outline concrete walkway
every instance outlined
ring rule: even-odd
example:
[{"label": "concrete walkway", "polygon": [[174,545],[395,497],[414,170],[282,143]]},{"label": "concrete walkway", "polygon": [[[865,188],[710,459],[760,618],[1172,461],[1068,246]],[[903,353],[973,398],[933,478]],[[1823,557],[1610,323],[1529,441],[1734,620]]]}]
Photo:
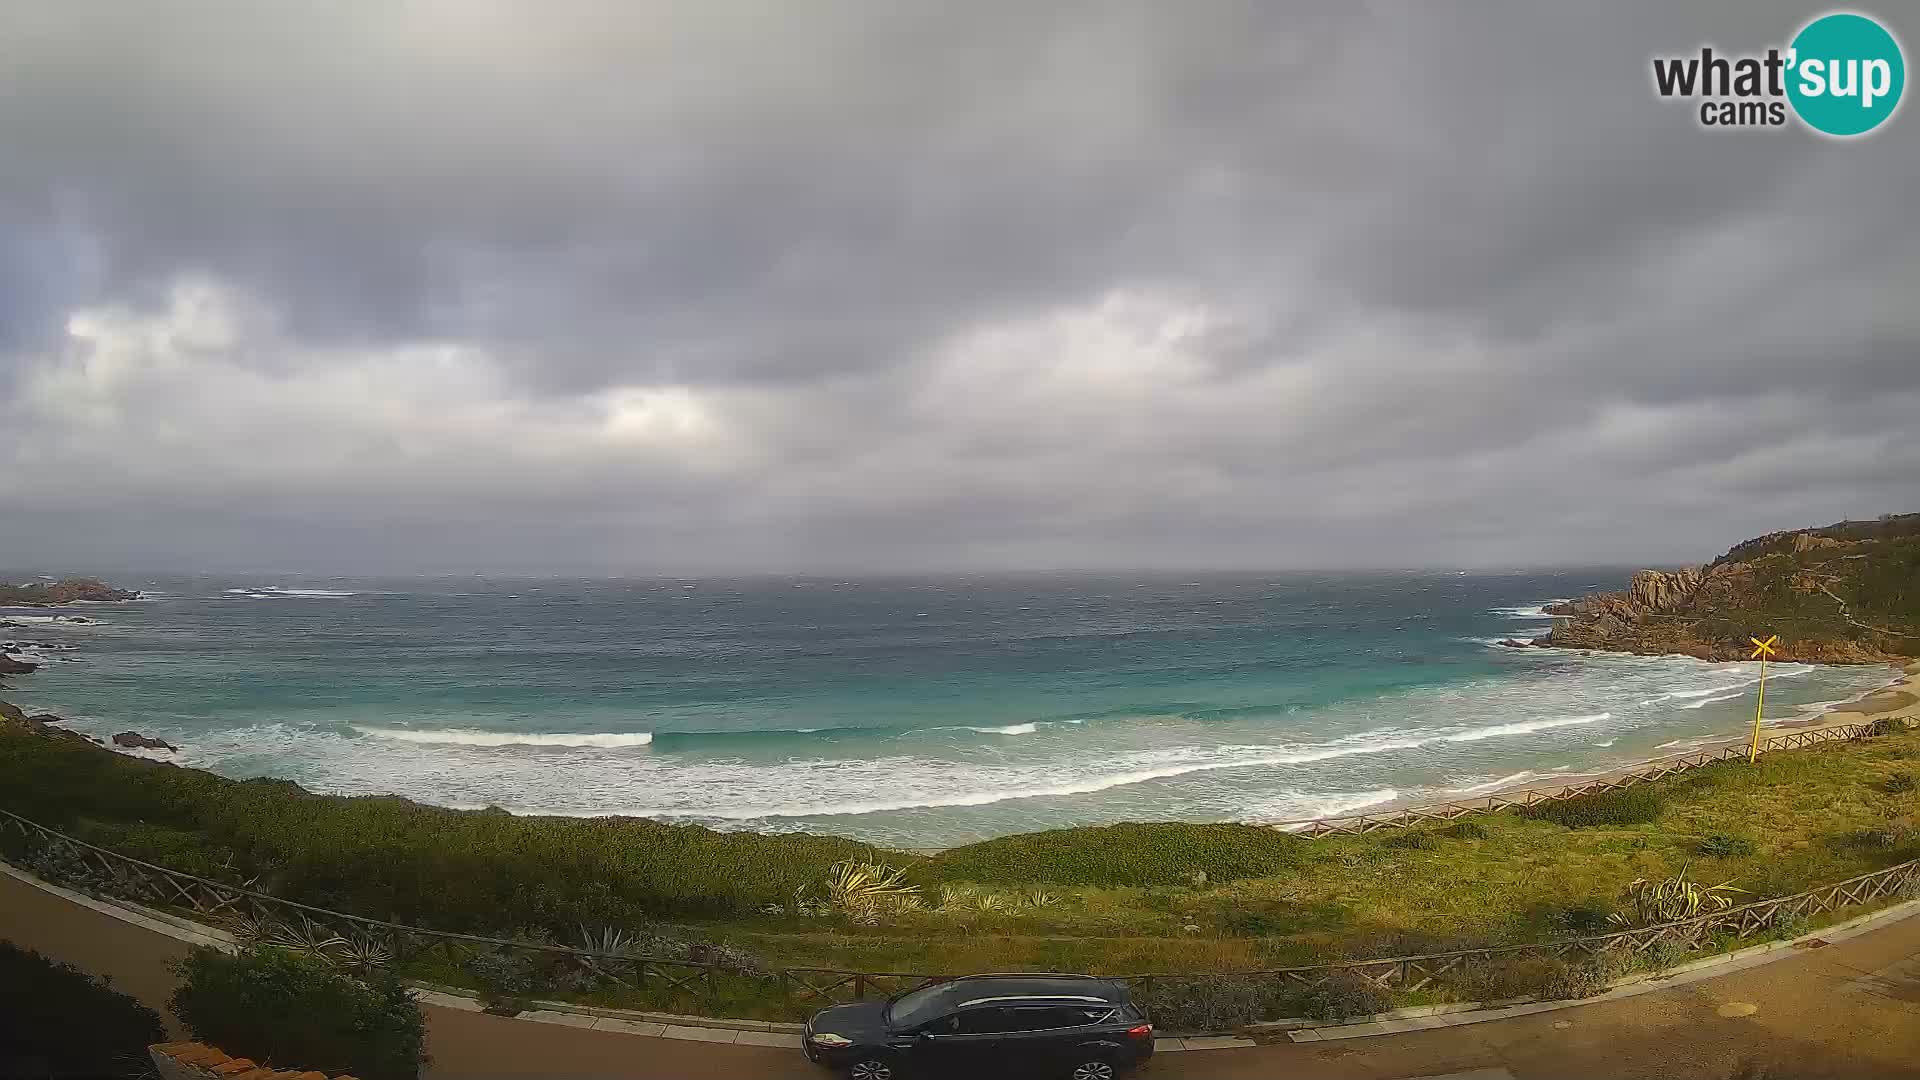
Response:
[{"label": "concrete walkway", "polygon": [[[1920,1077],[1920,918],[1909,918],[1830,944],[1819,940],[1763,967],[1730,966],[1683,985],[1667,985],[1633,996],[1471,1024],[1363,1038],[1266,1045],[1157,1055],[1147,1078],[1299,1078],[1303,1080],[1468,1080],[1560,1080],[1567,1077],[1633,1077],[1726,1080],[1743,1061],[1768,1066],[1777,1080],[1913,1080]],[[826,1074],[803,1061],[784,1032],[667,1030],[657,1025],[579,1016],[543,1018],[544,1024],[487,1015],[461,999],[429,994],[424,999],[434,1080],[553,1077],[660,1078],[755,1077],[821,1080]],[[175,981],[169,969],[191,946],[182,928],[93,901],[72,900],[20,876],[0,872],[0,936],[112,979],[116,987],[162,1010]]]}]

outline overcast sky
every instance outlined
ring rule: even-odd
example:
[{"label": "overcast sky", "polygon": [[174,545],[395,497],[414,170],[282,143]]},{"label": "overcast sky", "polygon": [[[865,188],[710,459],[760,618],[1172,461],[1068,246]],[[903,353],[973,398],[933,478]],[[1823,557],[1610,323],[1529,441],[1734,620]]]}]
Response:
[{"label": "overcast sky", "polygon": [[1690,106],[1652,95],[1651,55],[1780,45],[1817,9],[1776,4],[1080,3],[403,2],[0,3],[0,566],[74,569],[607,573],[1065,568],[1481,567],[1703,561],[1753,533],[1920,507],[1920,119],[1910,106],[1868,139],[1702,131]]}]

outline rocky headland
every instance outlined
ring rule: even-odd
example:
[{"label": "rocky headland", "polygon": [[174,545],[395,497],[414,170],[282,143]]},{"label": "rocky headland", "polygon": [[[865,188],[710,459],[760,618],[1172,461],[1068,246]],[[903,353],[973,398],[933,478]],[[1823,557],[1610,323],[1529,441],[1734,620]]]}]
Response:
[{"label": "rocky headland", "polygon": [[1670,570],[1642,570],[1632,575],[1624,591],[1597,593],[1543,609],[1557,618],[1550,632],[1529,642],[1510,641],[1503,644],[1667,655],[1679,654],[1717,661],[1747,659],[1754,650],[1749,638],[1781,637],[1775,660],[1817,663],[1883,663],[1920,655],[1920,514],[1891,515],[1872,522],[1844,522],[1822,528],[1776,532],[1743,542],[1709,564]]},{"label": "rocky headland", "polygon": [[97,579],[85,578],[73,578],[54,582],[42,582],[13,585],[0,583],[0,606],[50,607],[79,602],[122,602],[140,599],[140,592],[119,589]]}]

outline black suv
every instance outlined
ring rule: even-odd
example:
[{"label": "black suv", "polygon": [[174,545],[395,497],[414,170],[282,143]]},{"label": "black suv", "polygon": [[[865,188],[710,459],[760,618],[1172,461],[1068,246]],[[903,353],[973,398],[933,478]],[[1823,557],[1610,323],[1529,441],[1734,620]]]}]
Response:
[{"label": "black suv", "polygon": [[995,974],[970,976],[935,982],[882,1001],[865,1001],[831,1007],[816,1014],[806,1025],[803,1047],[810,1061],[847,1071],[852,1080],[897,1080],[902,1077],[964,1077],[1009,1076],[1056,1077],[1065,1080],[1110,1080],[1146,1061],[1154,1051],[1153,1029],[1145,1013],[1132,1003],[1123,983],[1082,975]]}]

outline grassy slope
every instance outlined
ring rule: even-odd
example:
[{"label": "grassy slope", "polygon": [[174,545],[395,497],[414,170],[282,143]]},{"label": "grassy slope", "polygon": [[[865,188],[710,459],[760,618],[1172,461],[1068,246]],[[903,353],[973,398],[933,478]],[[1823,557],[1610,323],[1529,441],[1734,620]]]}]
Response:
[{"label": "grassy slope", "polygon": [[[1842,546],[1793,551],[1794,533],[1761,538],[1738,545],[1714,563],[1742,571],[1724,594],[1707,588],[1690,614],[1700,639],[1743,642],[1756,626],[1763,626],[1789,640],[1845,640],[1873,644],[1893,652],[1920,653],[1920,515],[1901,515],[1882,522],[1847,523],[1810,531],[1816,536],[1837,541]],[[1845,602],[1855,622],[1848,622],[1832,598],[1811,586],[1817,582]],[[1909,636],[1877,634],[1856,624],[1863,623]]]},{"label": "grassy slope", "polygon": [[[1123,840],[1111,830],[1081,829],[1008,837],[949,851],[913,867],[918,879],[1046,883],[1065,894],[1058,905],[1010,917],[965,919],[932,913],[909,916],[890,928],[861,932],[841,928],[813,933],[736,927],[729,937],[772,958],[840,966],[927,970],[1032,966],[1122,972],[1261,968],[1330,958],[1416,952],[1573,933],[1568,910],[1592,901],[1610,902],[1634,877],[1670,875],[1691,861],[1692,875],[1710,883],[1729,880],[1758,898],[1784,894],[1920,856],[1920,794],[1889,795],[1878,787],[1888,775],[1920,765],[1920,732],[1858,744],[1768,755],[1757,766],[1719,765],[1660,784],[1665,806],[1649,825],[1572,828],[1510,815],[1478,817],[1485,839],[1456,838],[1430,828],[1431,850],[1415,850],[1391,834],[1306,841],[1273,833],[1270,845],[1220,841],[1183,826],[1133,826]],[[1108,885],[1107,857],[1156,867],[1209,867],[1210,885]],[[1697,855],[1698,840],[1715,832],[1744,836],[1756,845],[1750,856],[1720,859]],[[1894,847],[1873,846],[1853,839],[1864,830],[1893,828]]]}]

